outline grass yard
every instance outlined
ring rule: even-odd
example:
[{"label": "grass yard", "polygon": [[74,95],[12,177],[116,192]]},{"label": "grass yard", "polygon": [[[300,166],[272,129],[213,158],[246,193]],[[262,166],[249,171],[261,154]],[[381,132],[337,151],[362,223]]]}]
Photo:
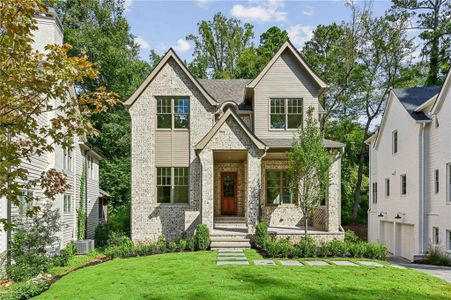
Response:
[{"label": "grass yard", "polygon": [[[413,270],[405,270],[388,267],[381,268],[369,267],[349,267],[327,266],[320,267],[304,266],[300,267],[274,266],[216,266],[216,252],[174,253],[126,259],[118,259],[94,266],[84,268],[69,274],[57,282],[46,292],[34,299],[218,299],[366,299],[451,299],[451,285],[443,281]],[[247,259],[258,259],[259,255],[252,250],[246,252]]]}]

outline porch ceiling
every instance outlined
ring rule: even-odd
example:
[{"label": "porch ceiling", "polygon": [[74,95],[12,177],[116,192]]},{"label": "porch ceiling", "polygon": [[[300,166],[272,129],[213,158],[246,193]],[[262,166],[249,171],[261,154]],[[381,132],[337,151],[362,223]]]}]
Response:
[{"label": "porch ceiling", "polygon": [[245,151],[240,151],[236,150],[238,151],[214,151],[213,154],[214,162],[241,162],[246,161],[247,157],[247,152]]}]

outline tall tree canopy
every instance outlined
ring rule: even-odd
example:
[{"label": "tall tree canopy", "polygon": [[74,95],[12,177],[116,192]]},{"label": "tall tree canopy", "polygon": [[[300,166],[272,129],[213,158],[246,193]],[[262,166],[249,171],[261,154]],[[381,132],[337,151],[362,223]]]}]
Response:
[{"label": "tall tree canopy", "polygon": [[190,64],[190,68],[194,75],[200,78],[205,78],[209,77],[216,78],[236,78],[237,63],[244,50],[252,46],[252,39],[254,36],[252,24],[246,23],[242,26],[240,21],[235,18],[227,18],[220,13],[214,14],[213,21],[201,21],[198,25],[198,35],[190,34],[185,38],[194,42],[195,46],[193,55],[194,59]]},{"label": "tall tree canopy", "polygon": [[405,23],[408,29],[420,30],[419,38],[423,40],[421,48],[421,56],[428,61],[427,66],[426,85],[438,85],[442,83],[450,67],[451,63],[451,1],[447,0],[393,0],[392,10],[393,16],[396,19],[408,17],[409,22]]},{"label": "tall tree canopy", "polygon": [[[117,93],[123,102],[127,99],[150,72],[150,65],[138,57],[139,47],[134,41],[134,37],[130,32],[130,28],[124,14],[124,0],[63,0],[58,2],[57,9],[61,17],[64,29],[64,41],[74,45],[70,53],[74,55],[82,52],[86,53],[90,61],[94,63],[99,74],[98,78],[86,82],[80,85],[81,90],[91,91],[101,84]],[[100,133],[92,143],[100,149],[105,158],[101,161],[100,178],[101,188],[109,192],[112,197],[111,203],[113,207],[130,202],[130,117],[122,105],[118,105],[111,112],[94,117],[91,120]]]}]

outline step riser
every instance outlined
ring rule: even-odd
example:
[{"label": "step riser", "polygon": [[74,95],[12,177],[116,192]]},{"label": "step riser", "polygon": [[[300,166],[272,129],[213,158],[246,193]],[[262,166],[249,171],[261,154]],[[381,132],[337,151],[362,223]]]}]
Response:
[{"label": "step riser", "polygon": [[246,224],[236,223],[215,223],[214,226],[214,228],[221,229],[247,229],[247,225]]},{"label": "step riser", "polygon": [[245,238],[227,237],[211,237],[211,241],[214,242],[248,242],[249,244],[250,240]]}]

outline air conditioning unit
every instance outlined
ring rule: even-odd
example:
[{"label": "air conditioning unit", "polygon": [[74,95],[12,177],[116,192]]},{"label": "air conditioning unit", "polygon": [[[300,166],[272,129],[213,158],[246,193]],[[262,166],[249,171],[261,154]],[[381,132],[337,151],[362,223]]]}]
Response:
[{"label": "air conditioning unit", "polygon": [[77,254],[87,254],[94,250],[94,240],[90,239],[86,239],[88,240],[80,240],[73,242],[75,243],[76,251]]}]

